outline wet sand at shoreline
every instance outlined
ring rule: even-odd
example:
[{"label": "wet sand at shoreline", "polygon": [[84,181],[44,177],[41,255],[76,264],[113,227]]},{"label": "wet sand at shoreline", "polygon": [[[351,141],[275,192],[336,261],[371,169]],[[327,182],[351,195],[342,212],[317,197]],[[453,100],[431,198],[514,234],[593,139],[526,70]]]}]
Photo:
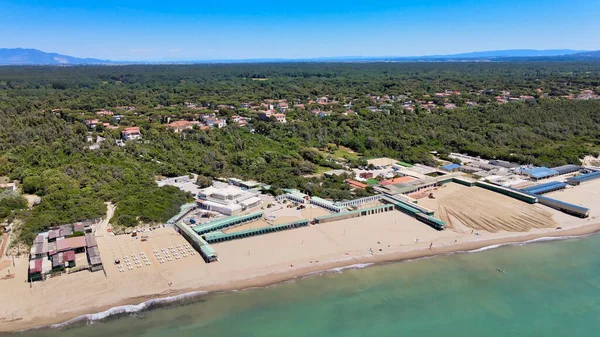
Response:
[{"label": "wet sand at shoreline", "polygon": [[[63,322],[81,315],[99,312],[116,306],[139,303],[154,298],[170,296],[192,291],[222,291],[269,285],[302,275],[355,264],[397,261],[461,251],[467,251],[493,245],[527,241],[542,237],[583,235],[600,231],[600,221],[593,218],[578,219],[550,210],[554,217],[563,227],[562,231],[551,228],[535,228],[525,232],[499,232],[476,231],[472,234],[451,229],[439,232],[412,218],[397,211],[312,226],[212,245],[221,258],[219,262],[206,264],[198,254],[161,264],[154,258],[153,251],[161,248],[187,244],[172,228],[163,228],[149,234],[149,241],[143,243],[128,236],[103,236],[96,238],[106,267],[107,276],[102,272],[81,272],[34,283],[30,286],[26,281],[27,259],[16,259],[16,279],[1,281],[0,301],[5,304],[0,309],[0,331],[10,331]],[[113,256],[128,254],[145,252],[152,264],[121,273],[113,263]]]}]

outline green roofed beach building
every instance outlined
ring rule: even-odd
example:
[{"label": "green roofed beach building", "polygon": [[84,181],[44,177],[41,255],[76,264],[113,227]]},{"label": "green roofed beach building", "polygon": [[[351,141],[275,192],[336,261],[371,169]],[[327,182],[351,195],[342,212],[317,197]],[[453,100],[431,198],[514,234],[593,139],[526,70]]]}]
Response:
[{"label": "green roofed beach building", "polygon": [[219,230],[221,229],[238,225],[248,222],[260,219],[263,216],[264,212],[260,211],[262,212],[258,212],[246,215],[240,215],[232,216],[212,221],[205,224],[200,224],[192,229],[199,235]]},{"label": "green roofed beach building", "polygon": [[218,260],[218,256],[216,251],[201,237],[191,228],[182,222],[179,222],[174,225],[181,235],[200,253],[204,260],[208,263],[213,262]]},{"label": "green roofed beach building", "polygon": [[297,228],[304,227],[308,226],[309,222],[308,220],[301,220],[299,221],[293,222],[285,224],[270,226],[230,233],[226,233],[219,231],[209,233],[204,236],[205,240],[209,243],[215,243],[239,239],[282,231]]},{"label": "green roofed beach building", "polygon": [[395,210],[393,205],[386,204],[369,208],[362,209],[344,212],[335,214],[331,214],[318,217],[314,219],[315,223],[318,224],[336,221],[375,214],[386,212]]}]

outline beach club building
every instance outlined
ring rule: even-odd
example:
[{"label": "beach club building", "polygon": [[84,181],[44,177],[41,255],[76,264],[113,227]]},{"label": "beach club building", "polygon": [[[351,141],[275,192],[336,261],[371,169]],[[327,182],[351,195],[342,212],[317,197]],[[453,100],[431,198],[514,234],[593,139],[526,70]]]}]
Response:
[{"label": "beach club building", "polygon": [[30,250],[29,282],[44,280],[45,276],[53,272],[59,271],[68,268],[75,267],[76,254],[84,252],[86,246],[85,237],[62,238],[52,242],[48,242],[49,232],[44,232],[37,236]]},{"label": "beach club building", "polygon": [[257,193],[242,189],[238,187],[230,185],[223,187],[211,186],[201,190],[198,194],[198,200],[196,201],[199,207],[206,210],[212,211],[231,216],[239,213],[243,211],[258,207],[262,204],[262,200],[257,195]]},{"label": "beach club building", "polygon": [[285,199],[287,199],[291,200],[295,202],[305,204],[309,199],[310,201],[310,196],[299,191],[295,189],[284,189],[282,190],[286,193],[284,194],[276,197],[276,200],[281,201]]},{"label": "beach club building", "polygon": [[[95,237],[90,233],[84,235],[84,231],[87,231],[87,224],[92,224],[90,222],[72,224],[70,225],[64,225],[38,234],[35,239],[30,250],[29,282],[44,280],[47,275],[54,272],[60,272],[68,268],[72,268],[77,267],[85,269],[89,267],[91,271],[101,270],[103,268]],[[87,266],[85,259],[78,259],[77,254],[86,254],[87,258]],[[78,262],[82,265],[77,266]]]}]

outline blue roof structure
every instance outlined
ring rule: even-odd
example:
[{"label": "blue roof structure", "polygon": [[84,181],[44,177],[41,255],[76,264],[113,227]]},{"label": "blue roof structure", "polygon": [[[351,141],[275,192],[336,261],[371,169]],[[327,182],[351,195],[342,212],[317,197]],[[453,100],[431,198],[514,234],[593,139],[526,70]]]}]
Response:
[{"label": "blue roof structure", "polygon": [[576,165],[568,164],[570,165],[566,165],[555,167],[553,167],[552,170],[554,170],[558,172],[560,174],[566,174],[576,172],[580,170],[581,168],[580,166]]},{"label": "blue roof structure", "polygon": [[567,179],[570,182],[576,182],[577,184],[586,181],[596,179],[600,179],[600,171],[595,171],[597,172],[594,172],[577,176]]},{"label": "blue roof structure", "polygon": [[570,214],[574,214],[581,217],[588,217],[590,211],[588,208],[568,203],[555,199],[542,196],[537,196],[539,203],[562,211]]},{"label": "blue roof structure", "polygon": [[563,182],[555,182],[551,183],[543,184],[540,185],[528,188],[527,192],[531,193],[532,194],[538,195],[555,191],[566,188],[567,184]]},{"label": "blue roof structure", "polygon": [[527,175],[535,179],[541,179],[546,178],[557,175],[560,173],[555,170],[553,170],[546,167],[535,167],[533,168],[524,170],[523,172]]},{"label": "blue roof structure", "polygon": [[456,170],[460,168],[460,166],[461,165],[457,164],[452,163],[454,164],[449,164],[439,167],[443,170],[447,171],[451,171]]},{"label": "blue roof structure", "polygon": [[555,181],[551,182],[550,182],[537,185],[531,186],[524,188],[520,189],[522,190],[520,191],[529,192],[533,190],[551,187],[557,185],[563,184],[563,183]]}]

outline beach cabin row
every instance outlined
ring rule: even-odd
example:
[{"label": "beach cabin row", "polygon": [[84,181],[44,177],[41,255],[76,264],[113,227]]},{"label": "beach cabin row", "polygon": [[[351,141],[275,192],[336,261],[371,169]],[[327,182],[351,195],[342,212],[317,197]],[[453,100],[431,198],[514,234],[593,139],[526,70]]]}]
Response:
[{"label": "beach cabin row", "polygon": [[432,216],[426,214],[420,213],[416,215],[416,218],[421,221],[433,228],[440,231],[445,229],[446,225],[446,223]]},{"label": "beach cabin row", "polygon": [[211,222],[194,227],[194,231],[199,235],[223,229],[224,228],[240,225],[244,223],[257,220],[263,217],[264,212],[258,212],[246,215],[232,216],[221,219],[215,220]]},{"label": "beach cabin row", "polygon": [[431,216],[435,212],[431,210],[409,201],[401,199],[401,197],[392,196],[388,196],[388,198],[389,198],[407,206],[416,209],[420,212]]},{"label": "beach cabin row", "polygon": [[358,217],[364,216],[386,212],[395,210],[394,209],[393,205],[382,205],[378,206],[364,209],[356,210],[340,213],[321,216],[314,219],[314,223],[317,224],[343,220]]},{"label": "beach cabin row", "polygon": [[342,206],[336,206],[333,202],[317,197],[313,197],[310,199],[310,203],[323,208],[332,212],[339,213],[344,211],[346,209]]},{"label": "beach cabin row", "polygon": [[360,205],[372,203],[377,201],[381,199],[383,195],[379,194],[377,195],[372,196],[346,201],[340,202],[336,202],[335,205],[339,207],[360,206]]},{"label": "beach cabin row", "polygon": [[206,234],[204,237],[204,240],[209,243],[216,243],[239,239],[276,232],[297,228],[304,227],[308,226],[308,220],[304,220],[281,225],[264,227],[260,228],[241,231],[237,232],[229,233],[224,233],[220,231]]},{"label": "beach cabin row", "polygon": [[388,196],[383,196],[383,200],[395,206],[396,209],[404,213],[413,217],[417,217],[415,216],[421,212],[417,209],[411,206],[405,204],[399,201]]},{"label": "beach cabin row", "polygon": [[174,225],[177,230],[196,251],[199,252],[202,257],[205,261],[207,263],[213,262],[218,260],[218,256],[216,251],[201,237],[191,228],[182,222],[179,222]]}]

